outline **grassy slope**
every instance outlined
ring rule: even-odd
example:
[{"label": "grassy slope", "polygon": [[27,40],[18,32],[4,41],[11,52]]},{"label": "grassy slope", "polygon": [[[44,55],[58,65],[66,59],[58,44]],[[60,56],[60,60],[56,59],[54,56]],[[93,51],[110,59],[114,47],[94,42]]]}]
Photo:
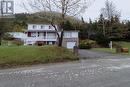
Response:
[{"label": "grassy slope", "polygon": [[42,47],[32,46],[19,46],[21,47],[16,46],[12,46],[8,47],[9,46],[2,46],[4,47],[0,47],[0,66],[4,66],[8,65],[6,66],[15,65],[24,65],[39,63],[43,63],[58,62],[64,61],[73,60],[77,59],[77,57],[73,55],[73,53],[64,48],[62,48],[54,46],[46,46]]}]

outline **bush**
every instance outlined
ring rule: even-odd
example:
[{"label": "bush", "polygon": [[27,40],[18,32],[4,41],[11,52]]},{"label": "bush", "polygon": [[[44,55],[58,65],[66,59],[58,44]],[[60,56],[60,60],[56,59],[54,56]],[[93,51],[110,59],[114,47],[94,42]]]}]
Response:
[{"label": "bush", "polygon": [[79,46],[80,49],[91,49],[93,44],[97,43],[96,42],[91,40],[81,40]]},{"label": "bush", "polygon": [[113,42],[113,47],[116,48],[122,48],[121,43],[119,42]]},{"label": "bush", "polygon": [[110,39],[102,34],[100,33],[97,34],[91,37],[91,39],[95,40],[98,44],[104,47],[109,47],[109,45]]},{"label": "bush", "polygon": [[20,46],[24,44],[24,42],[20,40],[14,40],[13,43],[14,44],[18,46]]},{"label": "bush", "polygon": [[80,44],[79,47],[81,49],[91,49],[91,45],[87,44]]}]

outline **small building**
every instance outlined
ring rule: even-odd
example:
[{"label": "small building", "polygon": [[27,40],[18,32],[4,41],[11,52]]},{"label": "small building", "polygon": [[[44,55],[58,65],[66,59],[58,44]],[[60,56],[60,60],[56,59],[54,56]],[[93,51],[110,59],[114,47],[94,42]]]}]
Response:
[{"label": "small building", "polygon": [[73,29],[73,31],[71,30],[69,31],[64,31],[64,35],[63,39],[62,46],[68,48],[68,49],[72,49],[74,46],[78,46],[79,44],[79,38],[77,37],[79,37],[78,33],[80,33],[78,31],[74,31]]}]

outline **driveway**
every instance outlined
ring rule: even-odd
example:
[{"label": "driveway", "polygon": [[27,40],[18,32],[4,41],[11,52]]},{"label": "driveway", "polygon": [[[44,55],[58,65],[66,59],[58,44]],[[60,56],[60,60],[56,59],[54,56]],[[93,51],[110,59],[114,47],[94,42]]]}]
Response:
[{"label": "driveway", "polygon": [[93,59],[82,60],[78,62],[68,63],[54,64],[46,65],[42,65],[30,67],[14,69],[0,70],[0,87],[130,87],[130,58],[125,58],[121,57],[123,58],[114,58],[100,59],[101,58]]}]

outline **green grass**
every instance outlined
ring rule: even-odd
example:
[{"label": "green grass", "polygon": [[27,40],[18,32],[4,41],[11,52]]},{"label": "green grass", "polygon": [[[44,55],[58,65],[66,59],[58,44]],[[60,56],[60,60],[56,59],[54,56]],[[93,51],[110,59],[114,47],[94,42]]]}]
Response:
[{"label": "green grass", "polygon": [[41,47],[35,46],[1,46],[0,49],[0,67],[8,66],[8,67],[20,65],[25,65],[41,63],[47,63],[60,62],[65,61],[76,60],[77,58],[72,52],[64,48],[62,48],[55,46],[45,46]]},{"label": "green grass", "polygon": [[[93,48],[92,50],[96,51],[105,52],[111,53],[115,54],[116,53],[116,49],[114,47],[112,50],[109,48]],[[125,42],[121,41],[123,42],[119,41],[121,42],[113,42],[116,43],[119,45],[120,45],[125,48],[129,48],[129,51],[130,49],[130,42]],[[127,55],[130,55],[130,51],[129,52]]]},{"label": "green grass", "polygon": [[130,42],[117,42],[123,47],[125,47],[130,49]]},{"label": "green grass", "polygon": [[114,47],[113,49],[107,48],[94,48],[91,50],[95,51],[104,52],[115,54],[116,53],[116,49]]}]

